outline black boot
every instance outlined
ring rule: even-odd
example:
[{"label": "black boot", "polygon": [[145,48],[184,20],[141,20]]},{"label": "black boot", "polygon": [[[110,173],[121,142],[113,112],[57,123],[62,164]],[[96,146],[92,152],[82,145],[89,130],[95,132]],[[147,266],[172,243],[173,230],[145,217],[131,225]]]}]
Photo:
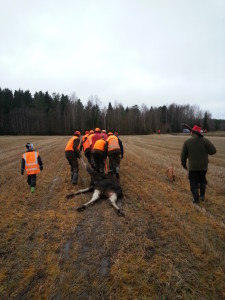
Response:
[{"label": "black boot", "polygon": [[113,172],[114,171],[110,170],[108,171],[108,175],[112,176],[113,178]]},{"label": "black boot", "polygon": [[199,191],[196,187],[195,189],[190,190],[192,191],[193,198],[193,202],[194,204],[198,204],[199,202]]},{"label": "black boot", "polygon": [[73,176],[72,182],[75,186],[77,183],[78,177],[78,173],[75,173],[74,171]]},{"label": "black boot", "polygon": [[204,201],[206,188],[206,184],[205,183],[201,183],[203,184],[200,184],[200,200]]}]

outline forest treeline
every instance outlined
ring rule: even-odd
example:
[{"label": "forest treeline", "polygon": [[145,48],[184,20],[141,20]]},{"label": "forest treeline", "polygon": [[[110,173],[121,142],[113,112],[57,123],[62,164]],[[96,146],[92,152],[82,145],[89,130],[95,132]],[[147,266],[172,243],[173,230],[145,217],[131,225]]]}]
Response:
[{"label": "forest treeline", "polygon": [[156,132],[159,128],[162,133],[181,132],[182,128],[181,124],[186,123],[191,125],[196,124],[207,130],[225,130],[225,120],[211,119],[211,112],[202,111],[196,106],[171,104],[170,106],[148,107],[144,104],[125,107],[121,104],[115,103],[113,105],[109,102],[108,107],[101,107],[101,103],[97,96],[91,96],[85,106],[74,94],[70,96],[67,95],[54,93],[51,95],[47,92],[35,92],[33,96],[29,90],[24,91],[20,89],[13,92],[9,89],[0,89],[0,135],[12,135],[70,135],[76,130],[80,130],[83,134],[85,130],[93,129],[97,127],[111,131],[117,131],[121,134],[148,134]]}]

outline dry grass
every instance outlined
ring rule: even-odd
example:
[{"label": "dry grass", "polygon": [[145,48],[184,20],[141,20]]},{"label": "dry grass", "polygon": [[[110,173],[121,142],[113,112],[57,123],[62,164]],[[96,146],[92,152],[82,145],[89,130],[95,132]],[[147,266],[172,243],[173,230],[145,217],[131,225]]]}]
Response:
[{"label": "dry grass", "polygon": [[[76,207],[87,200],[91,195],[81,195],[71,200],[66,200],[66,194],[81,187],[87,187],[89,182],[88,176],[81,164],[78,188],[71,187],[69,167],[64,155],[64,147],[69,137],[0,137],[0,240],[0,299],[219,299],[225,298],[225,187],[225,137],[209,137],[217,147],[218,154],[210,158],[209,170],[207,174],[208,184],[206,201],[198,207],[192,205],[186,171],[180,167],[180,151],[186,136],[154,135],[138,137],[122,137],[125,150],[125,156],[121,163],[121,184],[125,195],[119,204],[123,207],[126,217],[120,219],[108,202],[100,201],[82,213],[75,212]],[[30,193],[25,177],[20,175],[20,159],[27,141],[33,142],[42,157],[44,164],[44,171],[38,175],[36,193]],[[165,172],[172,163],[176,176],[176,181],[169,180]]]}]

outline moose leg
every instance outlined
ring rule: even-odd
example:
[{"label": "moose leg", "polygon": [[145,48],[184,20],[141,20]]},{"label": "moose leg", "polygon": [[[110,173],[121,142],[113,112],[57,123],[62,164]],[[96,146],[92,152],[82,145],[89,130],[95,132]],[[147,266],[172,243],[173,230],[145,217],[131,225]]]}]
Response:
[{"label": "moose leg", "polygon": [[83,189],[81,189],[74,193],[67,194],[66,197],[68,199],[70,199],[77,195],[89,192],[89,191],[93,191],[93,186],[90,186],[90,187]]},{"label": "moose leg", "polygon": [[74,193],[74,195],[77,195],[89,192],[89,191],[93,191],[93,187],[91,185],[90,187],[83,189],[81,189]]},{"label": "moose leg", "polygon": [[125,216],[125,215],[116,204],[117,199],[117,195],[114,193],[112,193],[109,198],[110,201],[112,205],[117,211],[117,213],[121,216]]},{"label": "moose leg", "polygon": [[77,208],[77,211],[81,211],[85,209],[86,209],[86,207],[94,202],[100,198],[100,192],[99,190],[95,190],[90,201]]}]

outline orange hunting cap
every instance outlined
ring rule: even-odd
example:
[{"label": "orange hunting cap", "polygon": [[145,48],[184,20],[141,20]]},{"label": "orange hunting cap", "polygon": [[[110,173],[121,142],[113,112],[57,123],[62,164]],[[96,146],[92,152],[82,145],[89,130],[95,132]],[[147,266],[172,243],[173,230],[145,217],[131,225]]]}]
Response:
[{"label": "orange hunting cap", "polygon": [[79,137],[81,135],[80,131],[75,131],[74,134],[75,135]]},{"label": "orange hunting cap", "polygon": [[95,132],[92,130],[90,130],[89,134],[93,134]]},{"label": "orange hunting cap", "polygon": [[114,134],[112,132],[108,132],[108,136],[109,136]]},{"label": "orange hunting cap", "polygon": [[100,128],[95,128],[95,132],[101,132]]}]

